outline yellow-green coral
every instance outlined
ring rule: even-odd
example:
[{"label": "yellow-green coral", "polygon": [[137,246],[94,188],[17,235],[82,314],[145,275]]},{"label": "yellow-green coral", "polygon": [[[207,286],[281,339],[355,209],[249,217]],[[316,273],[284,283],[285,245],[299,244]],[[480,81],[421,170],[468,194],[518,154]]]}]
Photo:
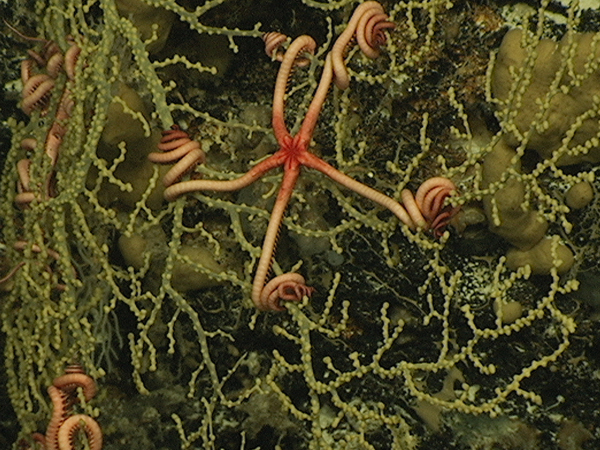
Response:
[{"label": "yellow-green coral", "polygon": [[[261,32],[296,18],[322,45],[308,67],[297,69],[289,83],[289,125],[297,126],[311,98],[327,50],[356,5],[347,0],[325,3],[307,0],[290,11],[247,16],[245,2],[213,0],[198,6],[172,0],[115,1],[38,0],[32,15],[39,20],[37,34],[66,48],[69,34],[82,49],[72,87],[63,74],[58,78],[48,114],[9,122],[13,137],[0,185],[3,246],[11,267],[23,262],[1,304],[8,391],[21,428],[18,437],[29,439],[50,417],[45,387],[70,361],[78,360],[99,383],[97,419],[105,431],[106,448],[119,448],[119,438],[146,433],[154,422],[159,447],[170,445],[176,429],[181,448],[255,448],[259,434],[284,448],[421,448],[428,440],[414,412],[439,431],[474,414],[513,415],[524,420],[556,401],[555,416],[572,410],[547,395],[546,380],[568,370],[564,358],[582,321],[570,303],[582,251],[568,233],[594,234],[569,212],[578,202],[563,199],[571,186],[594,185],[593,168],[579,165],[568,171],[559,164],[589,159],[597,131],[586,124],[596,116],[596,99],[575,102],[583,109],[545,145],[552,123],[541,120],[556,109],[552,98],[572,94],[595,77],[594,57],[580,70],[578,6],[567,8],[559,45],[545,40],[554,28],[544,7],[532,13],[521,26],[538,26],[539,34],[511,31],[506,41],[527,36],[527,44],[513,55],[500,43],[504,20],[498,8],[469,3],[468,8],[436,0],[386,3],[395,26],[379,59],[372,61],[351,48],[347,57],[352,81],[350,89],[330,93],[315,135],[314,151],[346,173],[394,197],[434,175],[450,176],[460,188],[451,203],[484,212],[491,232],[468,225],[462,234],[451,228],[440,240],[402,227],[388,214],[308,170],[303,172],[281,232],[296,239],[283,239],[274,266],[275,275],[295,267],[318,289],[313,298],[278,315],[254,312],[248,297],[264,231],[281,175],[273,174],[237,194],[198,193],[169,204],[160,198],[162,169],[145,161],[163,131],[177,121],[201,143],[208,159],[191,176],[232,179],[275,148],[267,119],[278,64],[262,53]],[[28,136],[44,143],[61,90],[72,90],[74,105],[56,166],[56,192],[23,208],[15,205],[18,161],[27,155],[19,143]],[[536,59],[542,47],[565,48],[561,70],[572,70],[578,81],[552,82],[537,88],[544,100],[534,100],[535,72],[553,72]],[[231,50],[216,67],[230,68],[220,74],[202,58],[209,34],[227,40]],[[43,151],[30,155],[32,184],[37,190],[52,169]],[[475,42],[482,43],[480,51],[464,54]],[[180,32],[190,41],[175,47]],[[535,230],[527,237],[522,223]],[[136,392],[122,387],[131,380]],[[573,268],[562,266],[571,255]],[[499,71],[506,72],[500,89]]]}]

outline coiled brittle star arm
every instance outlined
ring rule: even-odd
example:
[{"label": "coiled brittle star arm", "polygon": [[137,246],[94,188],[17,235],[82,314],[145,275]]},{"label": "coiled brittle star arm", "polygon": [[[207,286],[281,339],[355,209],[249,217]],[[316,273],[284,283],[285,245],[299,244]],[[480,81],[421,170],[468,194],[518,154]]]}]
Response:
[{"label": "coiled brittle star arm", "polygon": [[353,38],[356,36],[356,40],[363,54],[370,58],[376,58],[379,54],[378,48],[386,42],[386,37],[383,30],[395,27],[394,23],[387,21],[387,16],[384,11],[382,5],[375,1],[367,1],[358,6],[354,12],[344,31],[337,39],[330,53],[332,61],[332,66],[335,77],[334,82],[338,88],[345,89],[349,86],[350,80],[349,76],[344,60],[344,56],[347,49]]}]

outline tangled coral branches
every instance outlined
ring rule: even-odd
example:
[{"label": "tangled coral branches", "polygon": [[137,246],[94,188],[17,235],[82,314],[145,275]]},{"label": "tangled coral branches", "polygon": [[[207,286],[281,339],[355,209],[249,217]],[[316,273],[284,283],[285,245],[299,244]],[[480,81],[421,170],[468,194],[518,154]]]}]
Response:
[{"label": "tangled coral branches", "polygon": [[94,380],[86,374],[80,366],[72,365],[67,368],[65,374],[54,379],[52,385],[47,389],[53,405],[53,412],[45,436],[39,433],[33,435],[34,441],[40,443],[43,450],[74,450],[78,448],[76,441],[78,432],[81,428],[85,432],[90,450],[101,450],[103,437],[99,424],[90,416],[83,414],[73,414],[73,406],[78,403],[77,389],[81,388],[85,400],[89,401],[95,396],[96,388]]},{"label": "tangled coral branches", "polygon": [[[17,163],[17,170],[18,178],[14,200],[17,205],[26,208],[34,201],[43,201],[55,196],[55,167],[57,163],[61,144],[67,131],[68,123],[74,103],[69,88],[75,78],[75,69],[81,50],[72,39],[68,39],[70,46],[66,53],[62,54],[59,47],[55,42],[32,38],[23,35],[9,25],[17,34],[26,39],[44,42],[44,46],[41,52],[28,50],[29,57],[21,63],[21,76],[23,84],[23,97],[22,108],[27,114],[31,114],[38,108],[43,116],[47,114],[50,101],[51,92],[60,73],[63,69],[67,78],[67,82],[60,98],[53,121],[44,143],[44,151],[50,162],[50,169],[42,164],[43,175],[38,173],[38,180],[32,180],[32,158],[22,158]],[[21,140],[21,148],[29,154],[38,151],[38,143],[36,139],[30,137]],[[20,262],[6,275],[0,279],[0,284],[9,280],[24,263]],[[24,241],[18,241],[13,247],[18,250],[24,250],[29,244]],[[59,255],[51,249],[45,249],[48,255],[57,260]],[[42,249],[37,244],[33,244],[30,249],[35,253],[41,253]],[[65,285],[57,283],[56,288],[64,291]],[[33,74],[36,69],[45,70],[45,73]],[[52,275],[52,270],[47,266],[47,271]]]},{"label": "tangled coral branches", "polygon": [[[18,270],[26,264],[24,261],[21,261],[5,275],[0,279],[0,285],[8,281],[16,274]],[[25,251],[30,245],[25,241],[20,240],[14,243],[13,248],[19,251]],[[55,261],[58,261],[60,256],[57,252],[51,249],[45,249],[46,254]],[[42,249],[36,243],[30,246],[33,253],[42,253]],[[65,285],[61,283],[56,283],[55,288],[62,291],[66,289]],[[45,268],[46,272],[52,276],[53,272],[50,266],[46,264]]]},{"label": "tangled coral branches", "polygon": [[[52,170],[55,166],[59,155],[59,149],[67,130],[67,123],[73,107],[73,102],[69,87],[75,76],[75,69],[81,50],[72,39],[68,39],[70,46],[63,56],[56,42],[46,41],[41,53],[29,50],[29,58],[23,61],[21,65],[21,75],[23,86],[22,95],[23,99],[21,105],[24,112],[31,115],[35,109],[39,109],[42,115],[46,115],[55,81],[63,69],[68,81],[61,96],[56,112],[54,121],[46,137],[43,149],[50,159]],[[44,188],[44,195],[36,194],[29,182],[30,159],[26,158],[18,161],[17,170],[19,175],[18,194],[14,201],[21,206],[26,205],[35,199],[47,198],[52,196],[53,171],[48,175]],[[30,138],[25,138],[21,144],[23,149],[30,152],[36,150],[37,140]],[[35,69],[46,71],[34,74]]]},{"label": "tangled coral branches", "polygon": [[153,152],[148,155],[148,159],[155,163],[168,164],[178,162],[163,176],[163,183],[166,187],[170,186],[177,181],[197,164],[205,162],[205,154],[198,142],[190,139],[188,133],[180,129],[178,125],[173,125],[170,130],[162,131],[163,136],[158,146],[159,152]]},{"label": "tangled coral branches", "polygon": [[[39,254],[50,259],[49,263],[45,261],[41,263],[44,271],[49,275],[45,279],[49,280],[52,284],[53,289],[60,291],[65,291],[67,288],[66,284],[61,282],[60,275],[56,275],[52,267],[53,263],[59,262],[60,257],[59,253],[52,249],[47,247],[43,249],[38,244],[30,244],[26,241],[22,240],[18,240],[13,244],[13,248],[18,251],[26,253],[28,250],[33,254]],[[25,261],[21,261],[12,268],[7,274],[0,278],[0,286],[10,280],[18,271],[22,267],[26,264],[40,264],[39,260],[35,260],[31,258],[25,257]],[[78,278],[77,273],[74,268],[71,276],[74,278]]]},{"label": "tangled coral branches", "polygon": [[[15,242],[13,246],[15,250],[21,251],[25,251],[29,246],[32,252],[39,254],[43,252],[42,248],[36,244],[30,245],[28,242],[20,240],[20,241]],[[56,251],[52,249],[47,248],[44,250],[48,257],[55,261],[59,261],[60,255]],[[66,285],[61,283],[57,282],[54,287],[58,290],[63,291],[66,289]],[[52,280],[53,271],[50,265],[45,265],[46,272],[50,275]],[[20,267],[25,263],[21,263],[16,268]],[[76,276],[76,274],[73,275]]]}]

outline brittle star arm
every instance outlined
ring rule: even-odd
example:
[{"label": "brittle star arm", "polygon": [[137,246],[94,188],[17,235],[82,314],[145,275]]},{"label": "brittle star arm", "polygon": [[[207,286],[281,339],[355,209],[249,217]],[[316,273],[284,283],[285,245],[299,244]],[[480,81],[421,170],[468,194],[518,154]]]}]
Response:
[{"label": "brittle star arm", "polygon": [[[275,136],[277,140],[280,144],[291,137],[289,132],[285,124],[284,113],[285,94],[287,87],[288,80],[297,57],[302,52],[308,52],[312,54],[317,45],[311,36],[303,35],[295,39],[285,53],[278,72],[276,80],[273,98],[272,121],[272,125]],[[313,98],[311,105],[315,102]]]},{"label": "brittle star arm", "polygon": [[388,196],[346,175],[313,154],[307,152],[302,154],[301,163],[306,166],[318,170],[343,186],[377,203],[391,211],[395,215],[405,224],[411,228],[425,228],[426,224],[424,220],[420,223],[415,223],[411,217],[417,217],[421,214],[416,215],[412,210],[415,208],[418,209],[411,194],[409,199],[407,194],[403,191],[403,199],[405,202],[406,209],[400,203]]},{"label": "brittle star arm", "polygon": [[286,165],[280,189],[273,207],[265,235],[259,260],[254,278],[251,297],[254,304],[262,310],[275,309],[279,310],[283,309],[279,304],[278,299],[274,308],[267,305],[269,293],[264,292],[267,277],[271,269],[273,258],[281,224],[283,217],[299,175],[300,167],[296,162],[292,164]]},{"label": "brittle star arm", "polygon": [[331,54],[327,54],[322,74],[319,83],[301,126],[300,130],[297,135],[298,143],[307,151],[320,113],[330,87],[333,76]]},{"label": "brittle star arm", "polygon": [[166,200],[171,201],[184,194],[196,191],[214,191],[223,192],[239,190],[250,185],[272,169],[280,166],[284,155],[278,151],[252,168],[245,174],[238,178],[231,180],[190,180],[177,183],[170,186],[165,189],[164,196]]}]

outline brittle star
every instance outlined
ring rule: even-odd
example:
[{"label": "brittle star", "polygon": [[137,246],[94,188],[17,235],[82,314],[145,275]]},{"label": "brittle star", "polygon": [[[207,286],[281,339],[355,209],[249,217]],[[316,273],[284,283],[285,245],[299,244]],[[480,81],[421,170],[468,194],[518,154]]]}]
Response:
[{"label": "brittle star", "polygon": [[279,150],[253,167],[245,174],[237,179],[225,181],[209,180],[192,180],[180,182],[166,188],[164,195],[167,200],[172,200],[183,194],[194,191],[234,191],[249,186],[274,168],[283,167],[283,179],[270,217],[253,283],[251,296],[254,303],[261,310],[283,310],[280,300],[298,301],[314,292],[311,287],[306,286],[304,277],[297,273],[286,273],[275,277],[266,283],[267,277],[271,268],[278,235],[282,220],[300,173],[301,166],[318,170],[343,186],[377,203],[393,212],[402,222],[412,228],[426,228],[427,224],[409,190],[403,191],[402,196],[406,208],[392,198],[349,177],[309,151],[311,141],[318,118],[332,81],[340,82],[341,88],[347,87],[349,78],[341,55],[356,31],[358,45],[371,45],[373,51],[366,56],[375,57],[378,53],[376,47],[386,42],[382,30],[393,27],[379,3],[371,1],[359,5],[352,17],[345,32],[340,36],[327,56],[318,86],[297,134],[293,137],[285,125],[284,102],[289,76],[300,55],[304,52],[314,53],[316,44],[310,36],[303,35],[293,41],[283,56],[274,89],[272,120],[272,127],[279,146]]}]

